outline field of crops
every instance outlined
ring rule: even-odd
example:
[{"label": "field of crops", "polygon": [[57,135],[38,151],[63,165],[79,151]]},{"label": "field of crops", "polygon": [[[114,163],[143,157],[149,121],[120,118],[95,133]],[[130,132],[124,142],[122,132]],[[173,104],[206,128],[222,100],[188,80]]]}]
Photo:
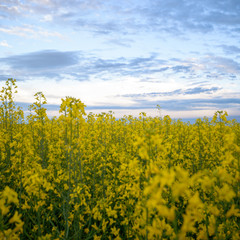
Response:
[{"label": "field of crops", "polygon": [[45,108],[46,100],[42,92],[35,95],[36,101],[29,108],[30,114],[25,118],[22,110],[16,107],[14,100],[16,85],[15,80],[8,80],[1,91],[0,128],[0,239],[116,239],[240,239],[239,231],[240,213],[239,207],[240,153],[240,124],[235,121],[228,121],[226,112],[217,111],[211,121],[207,118],[199,119],[193,124],[185,123],[180,120],[174,122],[169,116],[159,117],[148,117],[143,113],[137,118],[128,116],[117,120],[111,112],[97,115],[85,113],[85,106],[80,100],[69,97],[63,98],[60,110],[61,115],[57,118],[49,119]]}]

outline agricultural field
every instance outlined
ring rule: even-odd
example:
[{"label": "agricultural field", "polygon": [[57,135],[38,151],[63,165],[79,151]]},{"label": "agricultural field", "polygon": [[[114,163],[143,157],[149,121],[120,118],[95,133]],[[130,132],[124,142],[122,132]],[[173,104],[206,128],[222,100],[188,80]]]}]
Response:
[{"label": "agricultural field", "polygon": [[41,240],[56,239],[91,239],[95,240],[106,239],[200,239],[240,239],[239,231],[240,213],[239,207],[240,183],[240,125],[236,120],[228,121],[226,112],[217,111],[211,120],[207,118],[197,119],[194,124],[186,123],[180,120],[172,120],[169,116],[159,117],[149,117],[142,113],[137,118],[126,116],[117,120],[112,113],[92,114],[85,114],[85,106],[79,99],[68,97],[62,100],[59,117],[49,119],[46,112],[46,100],[41,91],[35,95],[36,102],[29,106],[30,114],[25,117],[22,110],[15,105],[14,98],[17,89],[15,80],[9,79],[0,93],[0,178],[0,239],[37,239]]}]

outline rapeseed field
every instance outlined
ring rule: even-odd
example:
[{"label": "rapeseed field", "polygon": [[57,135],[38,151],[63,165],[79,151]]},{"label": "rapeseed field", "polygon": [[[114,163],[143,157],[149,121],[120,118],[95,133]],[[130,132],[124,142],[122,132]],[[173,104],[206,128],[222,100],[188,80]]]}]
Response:
[{"label": "rapeseed field", "polygon": [[143,112],[137,118],[126,116],[117,120],[112,113],[85,114],[85,106],[79,99],[68,97],[62,100],[59,117],[49,119],[45,108],[47,101],[43,93],[39,92],[35,94],[35,102],[29,106],[29,115],[25,117],[23,111],[17,107],[14,101],[17,88],[15,79],[8,79],[0,94],[0,215],[0,239],[36,239],[40,240],[61,239],[88,239],[99,240],[142,239],[146,240],[163,239],[239,239],[240,206],[240,124],[234,120],[228,121],[226,112],[217,111],[211,121],[207,118],[199,119],[193,124],[172,120],[169,116],[159,117],[149,117]]}]

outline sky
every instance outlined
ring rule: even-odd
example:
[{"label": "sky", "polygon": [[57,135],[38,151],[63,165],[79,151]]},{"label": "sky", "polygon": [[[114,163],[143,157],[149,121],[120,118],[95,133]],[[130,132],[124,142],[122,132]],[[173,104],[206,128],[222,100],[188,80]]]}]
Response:
[{"label": "sky", "polygon": [[196,118],[205,116],[210,117],[218,110],[227,111],[230,116],[240,117],[240,0],[103,0],[0,0],[0,87],[4,86],[5,82],[9,77],[17,80],[18,92],[14,100],[25,109],[34,102],[34,94],[41,91],[47,99],[49,116],[57,115],[62,98],[69,96],[78,98],[87,106],[86,111],[95,113],[113,111],[116,117],[127,115],[138,116],[140,112],[146,112],[150,117],[159,114],[157,104],[161,106],[160,115],[169,115],[173,118]]}]

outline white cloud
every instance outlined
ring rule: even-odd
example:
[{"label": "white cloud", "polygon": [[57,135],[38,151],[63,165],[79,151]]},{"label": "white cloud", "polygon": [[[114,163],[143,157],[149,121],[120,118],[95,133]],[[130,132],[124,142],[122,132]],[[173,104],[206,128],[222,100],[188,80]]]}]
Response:
[{"label": "white cloud", "polygon": [[42,22],[52,22],[53,18],[52,15],[48,14],[49,15],[44,15],[41,21]]},{"label": "white cloud", "polygon": [[11,48],[12,46],[8,44],[6,40],[4,40],[0,42],[0,46],[5,47]]},{"label": "white cloud", "polygon": [[55,37],[62,38],[63,36],[63,35],[57,32],[51,32],[44,29],[40,27],[35,27],[31,25],[26,25],[22,26],[19,26],[7,28],[0,27],[0,32],[3,32],[11,35],[15,35],[23,37],[35,38],[50,37]]}]

